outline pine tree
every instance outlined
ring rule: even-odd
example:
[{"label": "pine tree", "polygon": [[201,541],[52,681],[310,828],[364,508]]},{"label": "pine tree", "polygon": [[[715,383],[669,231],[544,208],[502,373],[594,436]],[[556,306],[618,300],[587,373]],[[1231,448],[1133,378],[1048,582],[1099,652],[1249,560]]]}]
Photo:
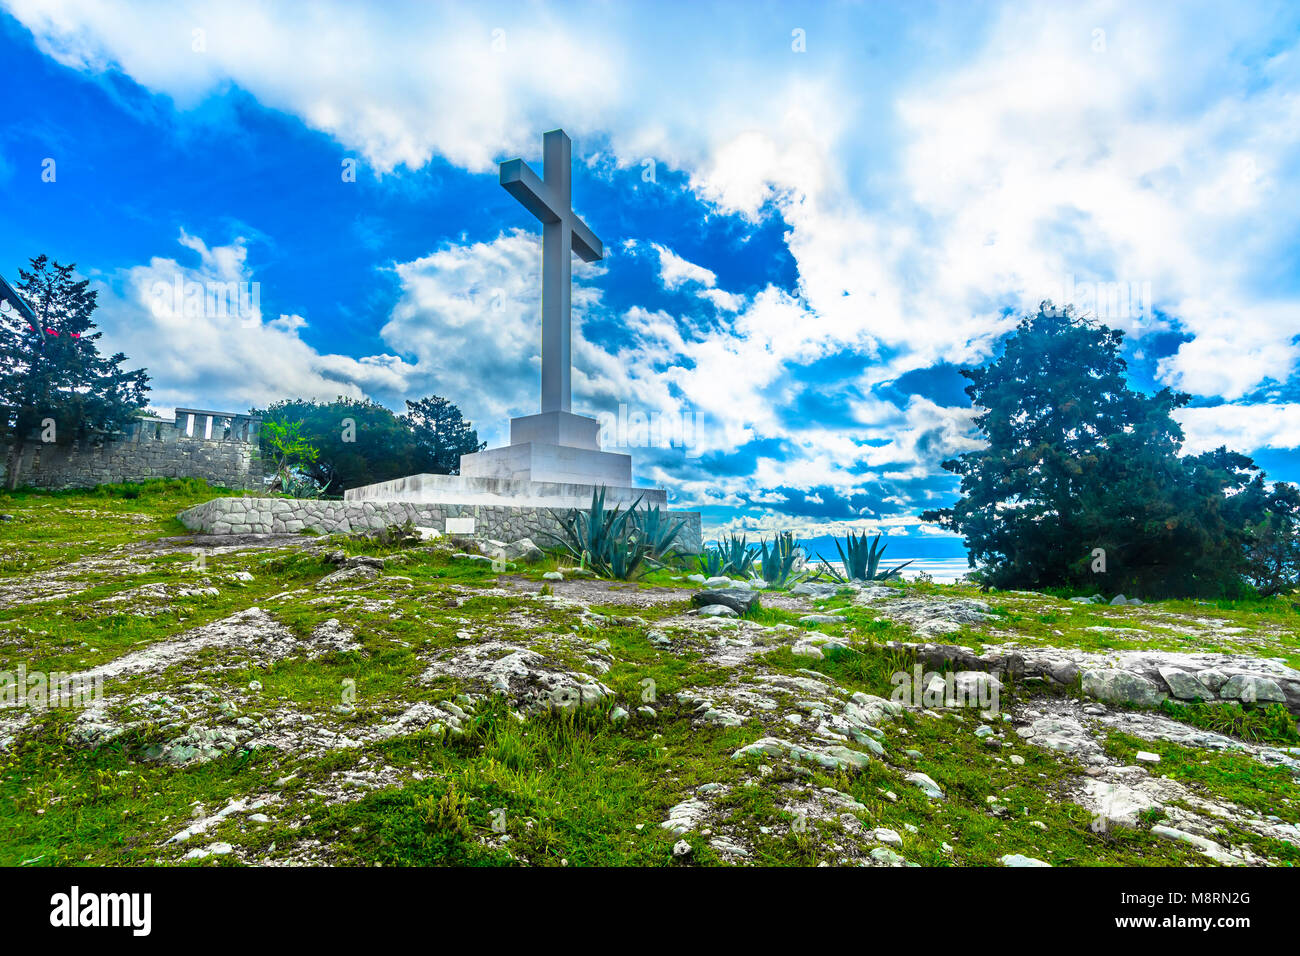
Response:
[{"label": "pine tree", "polygon": [[407,400],[408,413],[404,418],[413,431],[422,469],[430,473],[454,475],[459,473],[461,455],[478,452],[486,447],[486,443],[479,443],[476,431],[463,417],[461,410],[447,399],[437,396],[430,396],[415,402]]},{"label": "pine tree", "polygon": [[974,420],[987,439],[986,447],[942,464],[961,477],[961,499],[951,508],[928,511],[921,516],[964,535],[971,562],[990,586],[1016,588],[1072,587],[1150,595],[1222,593],[1240,585],[1249,523],[1260,518],[1268,494],[1252,460],[1223,448],[1197,456],[1179,457],[1183,433],[1171,414],[1191,397],[1165,388],[1149,396],[1130,389],[1121,352],[1123,334],[1043,302],[1037,314],[1022,320],[999,358],[981,368],[962,372],[971,382],[966,391],[981,414]]},{"label": "pine tree", "polygon": [[1285,595],[1300,588],[1300,489],[1294,485],[1279,483],[1270,492],[1263,519],[1253,523],[1251,527],[1251,540],[1247,549],[1247,577],[1263,596]]},{"label": "pine tree", "polygon": [[101,335],[91,317],[98,303],[88,281],[74,279],[75,264],[61,265],[41,255],[31,260],[31,270],[20,269],[18,289],[32,316],[12,306],[0,314],[0,429],[15,447],[14,463],[7,478],[10,489],[17,486],[23,449],[34,440],[68,443],[93,433],[112,433],[122,430],[144,406],[149,379],[144,370],[126,371],[120,368],[126,357],[122,352],[104,358],[95,345]]}]

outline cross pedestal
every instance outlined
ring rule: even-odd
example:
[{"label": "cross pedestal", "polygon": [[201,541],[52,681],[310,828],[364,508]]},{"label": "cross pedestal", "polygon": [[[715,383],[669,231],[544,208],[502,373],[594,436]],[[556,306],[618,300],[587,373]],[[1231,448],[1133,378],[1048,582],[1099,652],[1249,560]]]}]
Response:
[{"label": "cross pedestal", "polygon": [[596,420],[567,412],[553,411],[511,420],[511,445],[462,456],[460,473],[468,477],[501,478],[515,480],[576,483],[631,488],[631,455],[601,451],[598,442],[599,425]]}]

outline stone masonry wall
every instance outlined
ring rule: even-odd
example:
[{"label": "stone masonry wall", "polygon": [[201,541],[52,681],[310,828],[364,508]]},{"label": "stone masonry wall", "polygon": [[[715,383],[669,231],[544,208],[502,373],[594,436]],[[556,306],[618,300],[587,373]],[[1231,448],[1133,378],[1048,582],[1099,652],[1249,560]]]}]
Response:
[{"label": "stone masonry wall", "polygon": [[[244,490],[261,488],[263,474],[257,439],[257,420],[246,416],[178,409],[175,420],[148,418],[132,424],[125,435],[87,439],[68,446],[32,440],[24,446],[18,472],[18,484],[54,490],[93,487],[100,484],[161,478],[188,477],[204,479],[217,486]],[[15,465],[16,447],[6,442],[0,468],[0,478],[6,478]]]},{"label": "stone masonry wall", "polygon": [[[557,533],[568,510],[530,507],[426,504],[394,501],[371,501],[357,502],[245,497],[214,499],[180,513],[179,520],[192,530],[215,534],[266,533],[290,533],[306,530],[327,533],[375,530],[410,520],[414,525],[446,532],[447,519],[474,518],[473,537],[511,542],[527,537],[545,549],[549,540],[543,532]],[[702,548],[701,515],[697,512],[668,511],[668,517],[687,521],[679,538],[681,551],[698,554]]]}]

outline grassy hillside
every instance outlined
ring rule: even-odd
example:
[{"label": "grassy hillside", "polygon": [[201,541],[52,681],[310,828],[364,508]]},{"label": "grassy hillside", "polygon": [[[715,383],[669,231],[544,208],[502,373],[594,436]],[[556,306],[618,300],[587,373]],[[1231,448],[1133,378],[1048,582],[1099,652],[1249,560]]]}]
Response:
[{"label": "grassy hillside", "polygon": [[1071,603],[1068,598],[931,585],[768,594],[741,618],[698,616],[687,571],[657,571],[638,584],[543,577],[555,560],[498,570],[461,540],[401,547],[359,537],[206,538],[189,535],[174,515],[218,493],[197,482],[162,482],[79,493],[0,495],[0,661],[2,672],[82,672],[102,677],[103,699],[90,708],[0,707],[0,864],[677,865],[741,864],[998,865],[1013,854],[1055,865],[1295,864],[1300,858],[1300,759],[1294,717],[1283,703],[1166,703],[1146,710],[1085,695],[1080,678],[1056,682],[1003,669],[997,707],[902,707],[890,700],[900,675],[913,673],[917,642],[951,645],[987,655],[1057,655],[1078,668],[1110,666],[1122,652],[1191,653],[1264,661],[1284,678],[1300,665],[1300,612],[1290,600],[1112,606]]}]

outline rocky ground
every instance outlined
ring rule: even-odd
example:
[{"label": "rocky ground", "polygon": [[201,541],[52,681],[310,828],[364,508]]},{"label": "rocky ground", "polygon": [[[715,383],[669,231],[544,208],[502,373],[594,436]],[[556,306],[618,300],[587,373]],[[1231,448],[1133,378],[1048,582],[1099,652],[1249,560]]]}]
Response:
[{"label": "rocky ground", "polygon": [[1105,603],[928,585],[844,587],[813,581],[779,592],[659,570],[637,585],[591,579],[515,543],[507,549],[459,539],[395,542],[303,535],[198,537],[182,534],[174,513],[205,498],[203,489],[162,487],[139,497],[17,494],[0,501],[0,670],[10,675],[74,671],[103,690],[76,708],[30,699],[0,709],[0,865],[123,864],[393,865],[434,863],[700,865],[1291,865],[1300,860],[1300,741],[1300,612],[1290,601]]}]

